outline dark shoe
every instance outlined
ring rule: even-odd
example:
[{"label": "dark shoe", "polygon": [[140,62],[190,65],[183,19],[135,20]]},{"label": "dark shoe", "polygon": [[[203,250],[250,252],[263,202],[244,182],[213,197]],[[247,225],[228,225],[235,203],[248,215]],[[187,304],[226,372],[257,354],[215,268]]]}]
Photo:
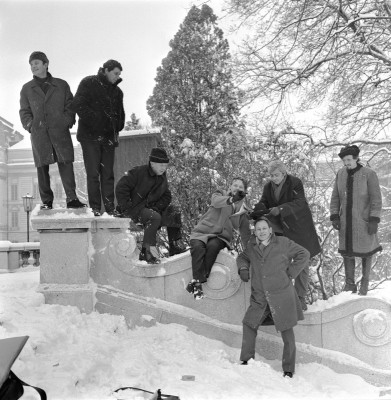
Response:
[{"label": "dark shoe", "polygon": [[192,279],[188,284],[186,288],[186,290],[194,296],[195,300],[199,300],[203,298],[204,297],[202,287],[202,285],[199,280]]},{"label": "dark shoe", "polygon": [[140,253],[139,258],[140,261],[145,261],[149,264],[159,264],[161,261],[152,254],[151,251],[143,247]]},{"label": "dark shoe", "polygon": [[101,215],[101,214],[100,210],[96,209],[92,209],[92,211],[95,217],[100,217]]},{"label": "dark shoe", "polygon": [[116,209],[112,209],[114,210],[107,211],[108,216],[109,215],[117,218],[121,218],[122,216],[120,212],[119,213]]},{"label": "dark shoe", "polygon": [[343,289],[343,291],[349,291],[353,293],[357,293],[357,285],[355,284],[350,284],[346,283]]},{"label": "dark shoe", "polygon": [[194,285],[196,282],[195,278],[194,280],[193,278],[187,285],[186,290],[191,294],[195,293],[194,292]]},{"label": "dark shoe", "polygon": [[87,205],[83,203],[80,202],[79,199],[75,199],[70,201],[67,203],[67,208],[82,208],[87,207]]},{"label": "dark shoe", "polygon": [[305,301],[305,298],[304,297],[300,297],[299,295],[299,298],[301,305],[302,310],[305,311],[308,309],[307,305]]},{"label": "dark shoe", "polygon": [[170,257],[178,254],[181,254],[187,251],[188,250],[186,246],[183,244],[181,240],[176,240],[172,242],[171,242],[169,246],[169,255]]},{"label": "dark shoe", "polygon": [[40,207],[41,210],[49,210],[53,208],[52,205],[52,201],[48,201],[48,202],[42,204]]},{"label": "dark shoe", "polygon": [[248,361],[242,361],[240,365],[248,365]]},{"label": "dark shoe", "polygon": [[194,285],[194,289],[193,293],[194,297],[195,300],[199,300],[204,298],[204,292],[203,294],[202,284],[200,282],[196,282]]},{"label": "dark shoe", "polygon": [[293,378],[293,373],[288,371],[284,371],[283,373],[283,377],[286,377]]}]

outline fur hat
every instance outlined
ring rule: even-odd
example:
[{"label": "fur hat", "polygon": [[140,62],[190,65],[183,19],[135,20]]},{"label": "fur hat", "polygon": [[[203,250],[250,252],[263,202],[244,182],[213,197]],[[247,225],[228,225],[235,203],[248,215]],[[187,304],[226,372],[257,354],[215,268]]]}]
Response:
[{"label": "fur hat", "polygon": [[358,146],[354,145],[349,145],[344,147],[343,147],[338,154],[338,155],[342,160],[345,156],[349,155],[351,155],[354,157],[358,157],[360,150]]},{"label": "fur hat", "polygon": [[149,161],[157,163],[168,163],[169,161],[169,159],[165,150],[161,148],[153,148],[151,151],[150,158],[149,156]]},{"label": "fur hat", "polygon": [[49,63],[49,61],[47,57],[44,52],[39,51],[35,51],[30,55],[29,59],[29,63],[31,63],[32,60],[40,60],[44,63]]}]

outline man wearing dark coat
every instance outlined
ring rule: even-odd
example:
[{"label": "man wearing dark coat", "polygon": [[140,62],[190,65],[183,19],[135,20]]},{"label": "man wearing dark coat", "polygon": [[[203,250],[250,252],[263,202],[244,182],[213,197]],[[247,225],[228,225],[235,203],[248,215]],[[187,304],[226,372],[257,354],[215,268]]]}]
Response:
[{"label": "man wearing dark coat", "polygon": [[[318,237],[307,201],[305,195],[303,185],[300,179],[287,173],[285,165],[280,161],[274,161],[269,164],[268,170],[271,180],[265,184],[262,196],[260,200],[255,206],[252,215],[254,219],[266,214],[273,227],[274,232],[277,236],[282,235],[294,241],[308,250],[311,258],[320,253],[321,249]],[[309,269],[309,265],[307,265],[295,280],[295,287],[304,311],[308,308],[305,301],[308,283]]]},{"label": "man wearing dark coat", "polygon": [[255,357],[255,343],[259,326],[263,324],[264,320],[271,314],[276,330],[280,332],[284,343],[282,362],[282,368],[285,376],[292,378],[295,371],[296,348],[293,328],[299,320],[304,320],[300,302],[292,282],[308,264],[310,255],[306,249],[288,238],[274,234],[270,223],[266,217],[260,217],[255,223],[255,235],[251,237],[244,252],[237,257],[238,271],[242,280],[246,283],[251,276],[251,294],[250,303],[243,320],[243,335],[240,359],[243,365],[247,364],[248,360]]},{"label": "man wearing dark coat", "polygon": [[156,247],[156,238],[158,229],[162,226],[166,226],[169,243],[169,255],[172,256],[186,251],[181,242],[181,215],[175,211],[174,207],[170,205],[172,196],[168,186],[166,171],[169,161],[166,151],[161,148],[152,148],[148,164],[135,167],[119,180],[116,186],[116,194],[118,205],[118,209],[122,217],[130,218],[135,222],[143,223],[144,229],[142,248],[139,259],[151,264],[157,264],[161,262],[153,253],[150,249]]},{"label": "man wearing dark coat", "polygon": [[102,200],[105,209],[108,214],[116,216],[114,201],[114,165],[115,149],[118,145],[118,137],[125,124],[125,115],[123,105],[123,94],[118,85],[122,80],[120,77],[122,69],[121,64],[115,60],[107,60],[99,70],[97,75],[85,77],[80,83],[72,103],[72,109],[79,115],[77,138],[81,144],[87,177],[87,185],[89,204],[95,216],[101,216]]},{"label": "man wearing dark coat", "polygon": [[73,166],[74,156],[74,150],[69,129],[75,124],[75,115],[70,106],[73,97],[67,82],[61,79],[52,77],[48,70],[49,60],[43,52],[35,51],[28,58],[33,75],[33,79],[24,85],[20,94],[20,117],[22,125],[30,134],[35,165],[37,169],[39,191],[42,203],[41,209],[52,209],[54,196],[50,186],[49,165],[57,162],[60,175],[66,196],[67,208],[81,208],[87,206],[78,200]]},{"label": "man wearing dark coat", "polygon": [[357,292],[357,286],[355,280],[355,257],[362,257],[362,277],[359,291],[359,295],[366,295],[368,290],[370,273],[373,255],[382,250],[377,235],[382,206],[382,199],[380,187],[377,175],[373,170],[359,163],[359,155],[360,149],[355,145],[344,146],[338,154],[345,166],[339,170],[336,177],[330,203],[330,217],[333,227],[339,231],[339,253],[343,256],[345,272],[345,283],[343,291]]}]

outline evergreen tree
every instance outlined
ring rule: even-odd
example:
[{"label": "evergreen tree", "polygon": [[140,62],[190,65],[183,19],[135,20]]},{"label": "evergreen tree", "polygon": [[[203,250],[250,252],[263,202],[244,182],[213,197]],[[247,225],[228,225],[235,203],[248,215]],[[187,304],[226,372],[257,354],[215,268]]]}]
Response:
[{"label": "evergreen tree", "polygon": [[205,211],[211,195],[217,184],[227,186],[228,174],[234,174],[235,159],[242,157],[242,139],[243,133],[239,119],[239,92],[235,87],[232,79],[230,62],[229,45],[217,23],[217,18],[210,6],[204,5],[200,8],[192,7],[170,44],[171,49],[157,70],[156,83],[152,96],[147,100],[147,109],[154,125],[162,127],[162,141],[170,156],[173,167],[169,172],[173,197],[181,207],[188,233],[197,220],[198,216]]},{"label": "evergreen tree", "polygon": [[131,120],[126,122],[125,127],[124,129],[127,131],[132,130],[136,130],[141,129],[141,125],[139,123],[140,119],[136,117],[135,113],[132,113],[131,116]]}]

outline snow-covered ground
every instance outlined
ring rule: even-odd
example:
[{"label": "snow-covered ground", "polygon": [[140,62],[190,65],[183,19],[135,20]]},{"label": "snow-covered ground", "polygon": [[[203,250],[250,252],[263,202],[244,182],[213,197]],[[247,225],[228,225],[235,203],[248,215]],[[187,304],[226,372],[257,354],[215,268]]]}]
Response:
[{"label": "snow-covered ground", "polygon": [[[245,366],[238,365],[239,350],[192,333],[184,327],[176,324],[129,329],[122,317],[96,313],[82,314],[75,307],[44,304],[43,295],[35,291],[39,281],[39,271],[34,266],[11,273],[0,273],[0,338],[29,335],[29,340],[12,369],[21,379],[45,389],[49,400],[141,399],[152,398],[135,392],[124,391],[114,397],[113,390],[125,386],[133,386],[153,391],[161,387],[162,393],[180,396],[181,400],[219,400],[338,399],[391,399],[391,387],[381,388],[370,385],[361,378],[350,374],[338,374],[319,364],[298,364],[294,379],[283,378],[280,369],[280,360],[270,362],[261,357]],[[26,389],[23,400],[39,398],[31,389]],[[194,381],[182,380],[183,375],[191,375],[195,377]],[[318,304],[311,307],[323,307]]]}]

